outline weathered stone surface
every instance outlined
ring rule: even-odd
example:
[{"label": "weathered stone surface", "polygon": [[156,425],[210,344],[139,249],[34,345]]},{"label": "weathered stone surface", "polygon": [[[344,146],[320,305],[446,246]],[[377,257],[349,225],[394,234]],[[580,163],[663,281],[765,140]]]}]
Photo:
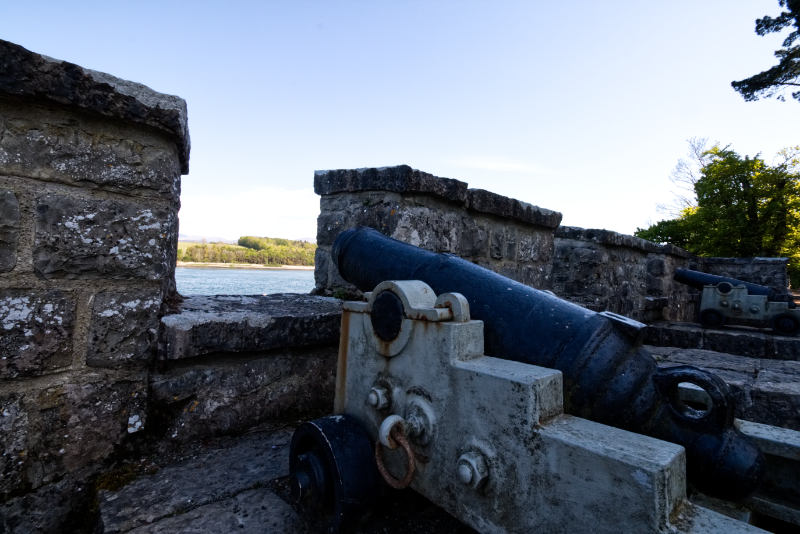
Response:
[{"label": "weathered stone surface", "polygon": [[366,191],[391,191],[403,193],[415,192],[431,194],[463,205],[467,200],[467,183],[453,179],[436,177],[428,173],[413,169],[405,164],[391,167],[315,171],[314,182],[314,191],[319,195],[328,195],[345,192]]},{"label": "weathered stone surface", "polygon": [[746,327],[715,329],[706,329],[697,324],[690,323],[655,322],[647,327],[645,342],[651,345],[667,347],[696,348],[755,358],[762,358],[778,360],[800,360],[800,337],[775,336],[769,330]]},{"label": "weathered stone surface", "polygon": [[146,207],[136,204],[109,200],[79,199],[55,195],[46,195],[38,200],[36,207],[36,237],[34,251],[34,267],[38,275],[47,279],[106,278],[122,279],[131,278],[159,280],[172,271],[174,263],[170,261],[176,240],[177,224],[176,215],[170,208]]},{"label": "weathered stone surface", "polygon": [[647,326],[644,342],[650,345],[662,347],[667,347],[703,349],[703,330],[694,325],[681,323],[654,322]]},{"label": "weathered stone surface", "polygon": [[756,358],[762,358],[766,356],[766,348],[772,337],[768,335],[749,331],[736,331],[714,330],[708,329],[703,332],[703,348],[707,350]]},{"label": "weathered stone surface", "polygon": [[800,372],[793,374],[782,373],[771,370],[762,370],[757,377],[753,392],[753,402],[760,407],[759,418],[756,422],[800,431]]},{"label": "weathered stone surface", "polygon": [[[282,430],[268,436],[258,434],[250,436],[234,446],[221,450],[212,450],[181,464],[162,469],[153,476],[139,479],[116,492],[100,491],[98,497],[104,534],[124,533],[136,528],[158,523],[165,518],[189,512],[205,505],[226,500],[277,478],[288,474],[288,451],[292,430]],[[141,532],[167,532],[162,530],[145,530]]]},{"label": "weathered stone surface", "polygon": [[218,351],[239,352],[287,347],[299,347],[338,342],[341,317],[341,301],[330,298],[287,293],[264,296],[216,296],[212,297],[196,296],[187,298],[183,304],[181,313],[165,316],[162,320],[164,335],[159,352],[160,359],[181,359]]},{"label": "weathered stone surface", "polygon": [[146,365],[154,358],[159,324],[158,316],[161,300],[158,290],[141,290],[133,293],[108,292],[97,294],[94,298],[86,359],[88,365],[94,367],[119,367],[129,365]]},{"label": "weathered stone surface", "polygon": [[107,458],[128,434],[142,430],[145,418],[146,381],[115,381],[99,374],[94,382],[81,384],[73,382],[38,390],[33,389],[0,397],[0,445],[2,449],[0,460],[3,476],[0,480],[0,495],[6,497],[25,490],[33,490],[56,481],[66,474]]},{"label": "weathered stone surface", "polygon": [[188,174],[190,143],[188,128],[186,102],[179,97],[158,93],[143,85],[84,68],[68,62],[57,60],[31,52],[20,46],[0,39],[0,93],[38,102],[59,106],[66,106],[128,122],[143,124],[160,130],[172,136],[178,148],[183,174]]},{"label": "weathered stone surface", "polygon": [[173,534],[177,532],[184,534],[229,534],[235,532],[245,534],[303,534],[307,532],[304,522],[290,506],[268,489],[256,489],[241,493],[235,497],[203,506],[186,513],[165,519],[153,524],[133,529],[130,534]]},{"label": "weathered stone surface", "polygon": [[714,258],[701,258],[701,270],[710,274],[738,279],[747,282],[777,288],[786,289],[789,284],[787,266],[788,258],[726,258],[716,257]]},{"label": "weathered stone surface", "polygon": [[167,428],[166,437],[178,442],[190,442],[209,437],[239,432],[268,421],[284,421],[288,418],[328,413],[333,409],[338,344],[332,342],[326,346],[296,349],[280,349],[268,352],[251,353],[238,357],[229,354],[222,358],[207,361],[203,360],[190,366],[181,365],[153,376],[151,388],[153,404],[157,405],[161,420],[158,426]]},{"label": "weathered stone surface", "polygon": [[54,110],[41,106],[13,102],[18,105],[0,106],[0,169],[4,174],[65,183],[81,187],[153,197],[160,197],[174,201],[179,198],[181,169],[177,149],[172,140],[145,127],[127,124],[65,110]]},{"label": "weathered stone surface", "polygon": [[70,365],[72,356],[72,340],[74,325],[75,301],[71,294],[57,290],[44,291],[38,290],[10,289],[12,290],[0,290],[0,378],[13,378],[19,376],[40,375]]},{"label": "weathered stone surface", "polygon": [[586,229],[577,227],[561,226],[555,232],[555,237],[559,239],[565,239],[592,242],[605,245],[609,245],[628,248],[648,253],[658,253],[678,256],[687,259],[692,257],[691,253],[687,251],[671,245],[661,246],[646,240],[631,235],[621,234],[613,231],[602,229]]},{"label": "weathered stone surface", "polygon": [[468,193],[469,210],[492,214],[504,218],[554,229],[560,225],[563,214],[481,189],[470,189]]},{"label": "weathered stone surface", "polygon": [[5,272],[10,271],[16,266],[16,252],[19,230],[20,214],[18,201],[15,194],[11,191],[5,190],[0,190],[0,272]]},{"label": "weathered stone surface", "polygon": [[23,496],[11,499],[0,507],[0,532],[12,534],[21,533],[49,534],[54,533],[80,532],[85,525],[83,521],[91,498],[91,486],[84,477],[67,476],[66,478]]}]

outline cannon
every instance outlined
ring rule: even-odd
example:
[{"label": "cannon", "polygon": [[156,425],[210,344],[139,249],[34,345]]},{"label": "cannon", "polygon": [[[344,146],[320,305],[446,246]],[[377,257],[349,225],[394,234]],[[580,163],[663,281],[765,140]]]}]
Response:
[{"label": "cannon", "polygon": [[[421,280],[438,293],[460,293],[466,297],[473,318],[483,321],[486,355],[559,370],[563,373],[564,411],[572,415],[682,445],[687,451],[687,478],[701,492],[730,500],[744,499],[756,490],[765,473],[764,459],[758,447],[733,427],[734,402],[725,383],[714,374],[689,366],[658,369],[654,359],[642,346],[645,325],[610,312],[594,312],[563,300],[548,292],[536,290],[450,254],[437,254],[392,239],[366,226],[341,232],[332,246],[332,259],[342,277],[362,291],[370,291],[384,280]],[[681,401],[678,388],[681,383],[695,384],[706,392],[710,400],[706,410],[696,410]]]},{"label": "cannon", "polygon": [[706,328],[718,328],[723,326],[727,319],[743,320],[750,324],[763,327],[769,326],[776,334],[794,336],[800,333],[800,311],[797,307],[792,295],[783,290],[745,282],[740,280],[703,273],[679,267],[673,276],[676,281],[702,291],[699,318],[700,324]]},{"label": "cannon", "polygon": [[308,516],[313,532],[339,533],[357,528],[364,517],[384,503],[394,505],[390,489],[411,488],[480,533],[549,532],[730,534],[764,532],[686,500],[686,454],[682,446],[564,414],[564,373],[556,370],[484,354],[485,322],[472,319],[468,298],[458,293],[436,294],[430,285],[418,280],[386,280],[364,295],[365,301],[344,302],[333,415],[300,424],[292,437],[289,456],[291,500]]}]

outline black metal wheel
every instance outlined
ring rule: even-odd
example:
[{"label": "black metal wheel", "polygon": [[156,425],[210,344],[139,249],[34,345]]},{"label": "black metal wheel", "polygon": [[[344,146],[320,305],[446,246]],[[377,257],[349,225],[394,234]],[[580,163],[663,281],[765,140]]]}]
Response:
[{"label": "black metal wheel", "polygon": [[366,516],[377,498],[380,490],[379,475],[375,462],[372,444],[355,419],[347,415],[334,415],[304,423],[296,428],[290,447],[290,483],[291,498],[315,524],[315,530],[333,534],[347,531],[359,525]]},{"label": "black metal wheel", "polygon": [[786,313],[782,314],[778,314],[771,319],[771,326],[774,332],[781,335],[790,336],[794,336],[800,333],[800,321],[793,315]]},{"label": "black metal wheel", "polygon": [[725,322],[725,319],[722,313],[716,310],[712,309],[705,309],[700,312],[699,320],[701,325],[705,328],[718,328],[723,326]]}]

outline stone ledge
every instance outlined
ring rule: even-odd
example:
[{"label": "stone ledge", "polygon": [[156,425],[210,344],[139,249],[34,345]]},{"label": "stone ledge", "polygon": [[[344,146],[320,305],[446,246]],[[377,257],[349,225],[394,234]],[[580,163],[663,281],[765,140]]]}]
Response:
[{"label": "stone ledge", "polygon": [[327,343],[338,343],[341,321],[341,301],[333,298],[288,293],[263,296],[200,296],[188,297],[184,302],[180,313],[162,318],[161,341],[159,345],[159,358],[169,360],[188,358],[219,351],[228,352],[240,352],[272,349],[286,347],[299,347]]},{"label": "stone ledge", "polygon": [[315,171],[314,182],[314,192],[319,195],[330,195],[336,193],[376,190],[406,193],[412,192],[427,193],[461,204],[467,203],[467,184],[458,180],[446,178],[442,178],[414,169],[407,165],[400,165],[391,167],[329,170]]},{"label": "stone ledge", "polygon": [[773,335],[770,330],[743,327],[719,329],[704,329],[699,324],[691,323],[656,322],[649,325],[646,331],[645,343],[656,346],[709,350],[734,355],[757,358],[800,361],[800,337],[790,337]]},{"label": "stone ledge", "polygon": [[688,259],[693,257],[693,253],[672,245],[658,245],[654,243],[635,236],[623,234],[605,229],[586,229],[578,227],[562,226],[555,231],[555,237],[558,239],[568,239],[582,241],[593,242],[606,245],[627,247],[639,250],[648,253],[656,253],[672,255]]},{"label": "stone ledge", "polygon": [[561,213],[547,209],[481,189],[470,189],[468,192],[469,210],[487,213],[527,223],[554,229],[559,226],[563,217]]},{"label": "stone ledge", "polygon": [[0,93],[50,105],[66,106],[87,112],[112,118],[146,125],[165,132],[175,140],[179,153],[182,174],[189,174],[190,139],[189,134],[186,102],[180,97],[159,93],[141,84],[120,79],[105,73],[98,72],[32,52],[11,42],[0,40]]},{"label": "stone ledge", "polygon": [[472,211],[487,213],[525,223],[552,228],[559,227],[563,214],[481,189],[468,189],[468,184],[458,180],[438,177],[412,168],[406,165],[390,167],[315,171],[314,192],[322,196],[345,192],[372,191],[389,191],[403,193],[427,193],[461,205]]}]

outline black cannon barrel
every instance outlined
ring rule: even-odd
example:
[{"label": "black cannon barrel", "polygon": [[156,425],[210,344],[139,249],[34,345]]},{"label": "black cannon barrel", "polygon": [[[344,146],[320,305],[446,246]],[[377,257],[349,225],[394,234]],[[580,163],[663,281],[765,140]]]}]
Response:
[{"label": "black cannon barrel", "polygon": [[[687,365],[659,370],[653,357],[623,329],[607,317],[519,283],[450,254],[437,254],[394,240],[366,226],[341,233],[333,245],[332,258],[342,277],[362,291],[371,291],[383,280],[422,280],[437,293],[459,292],[469,300],[471,316],[484,322],[485,350],[487,355],[560,370],[563,374],[565,411],[573,415],[683,445],[687,454],[687,477],[700,491],[726,499],[742,499],[754,493],[763,478],[765,467],[764,458],[756,444],[733,427],[734,402],[725,383],[713,374]],[[683,382],[696,383],[709,394],[714,404],[706,411],[695,411],[683,404],[678,395],[678,385]]]},{"label": "black cannon barrel", "polygon": [[746,282],[736,279],[704,273],[684,268],[677,268],[673,277],[675,281],[687,285],[696,289],[701,290],[707,285],[712,285],[716,286],[722,283],[727,283],[733,286],[739,286],[744,285],[750,295],[762,295],[767,296],[767,301],[778,302],[789,302],[791,308],[795,308],[792,296],[787,292],[774,288]]}]

